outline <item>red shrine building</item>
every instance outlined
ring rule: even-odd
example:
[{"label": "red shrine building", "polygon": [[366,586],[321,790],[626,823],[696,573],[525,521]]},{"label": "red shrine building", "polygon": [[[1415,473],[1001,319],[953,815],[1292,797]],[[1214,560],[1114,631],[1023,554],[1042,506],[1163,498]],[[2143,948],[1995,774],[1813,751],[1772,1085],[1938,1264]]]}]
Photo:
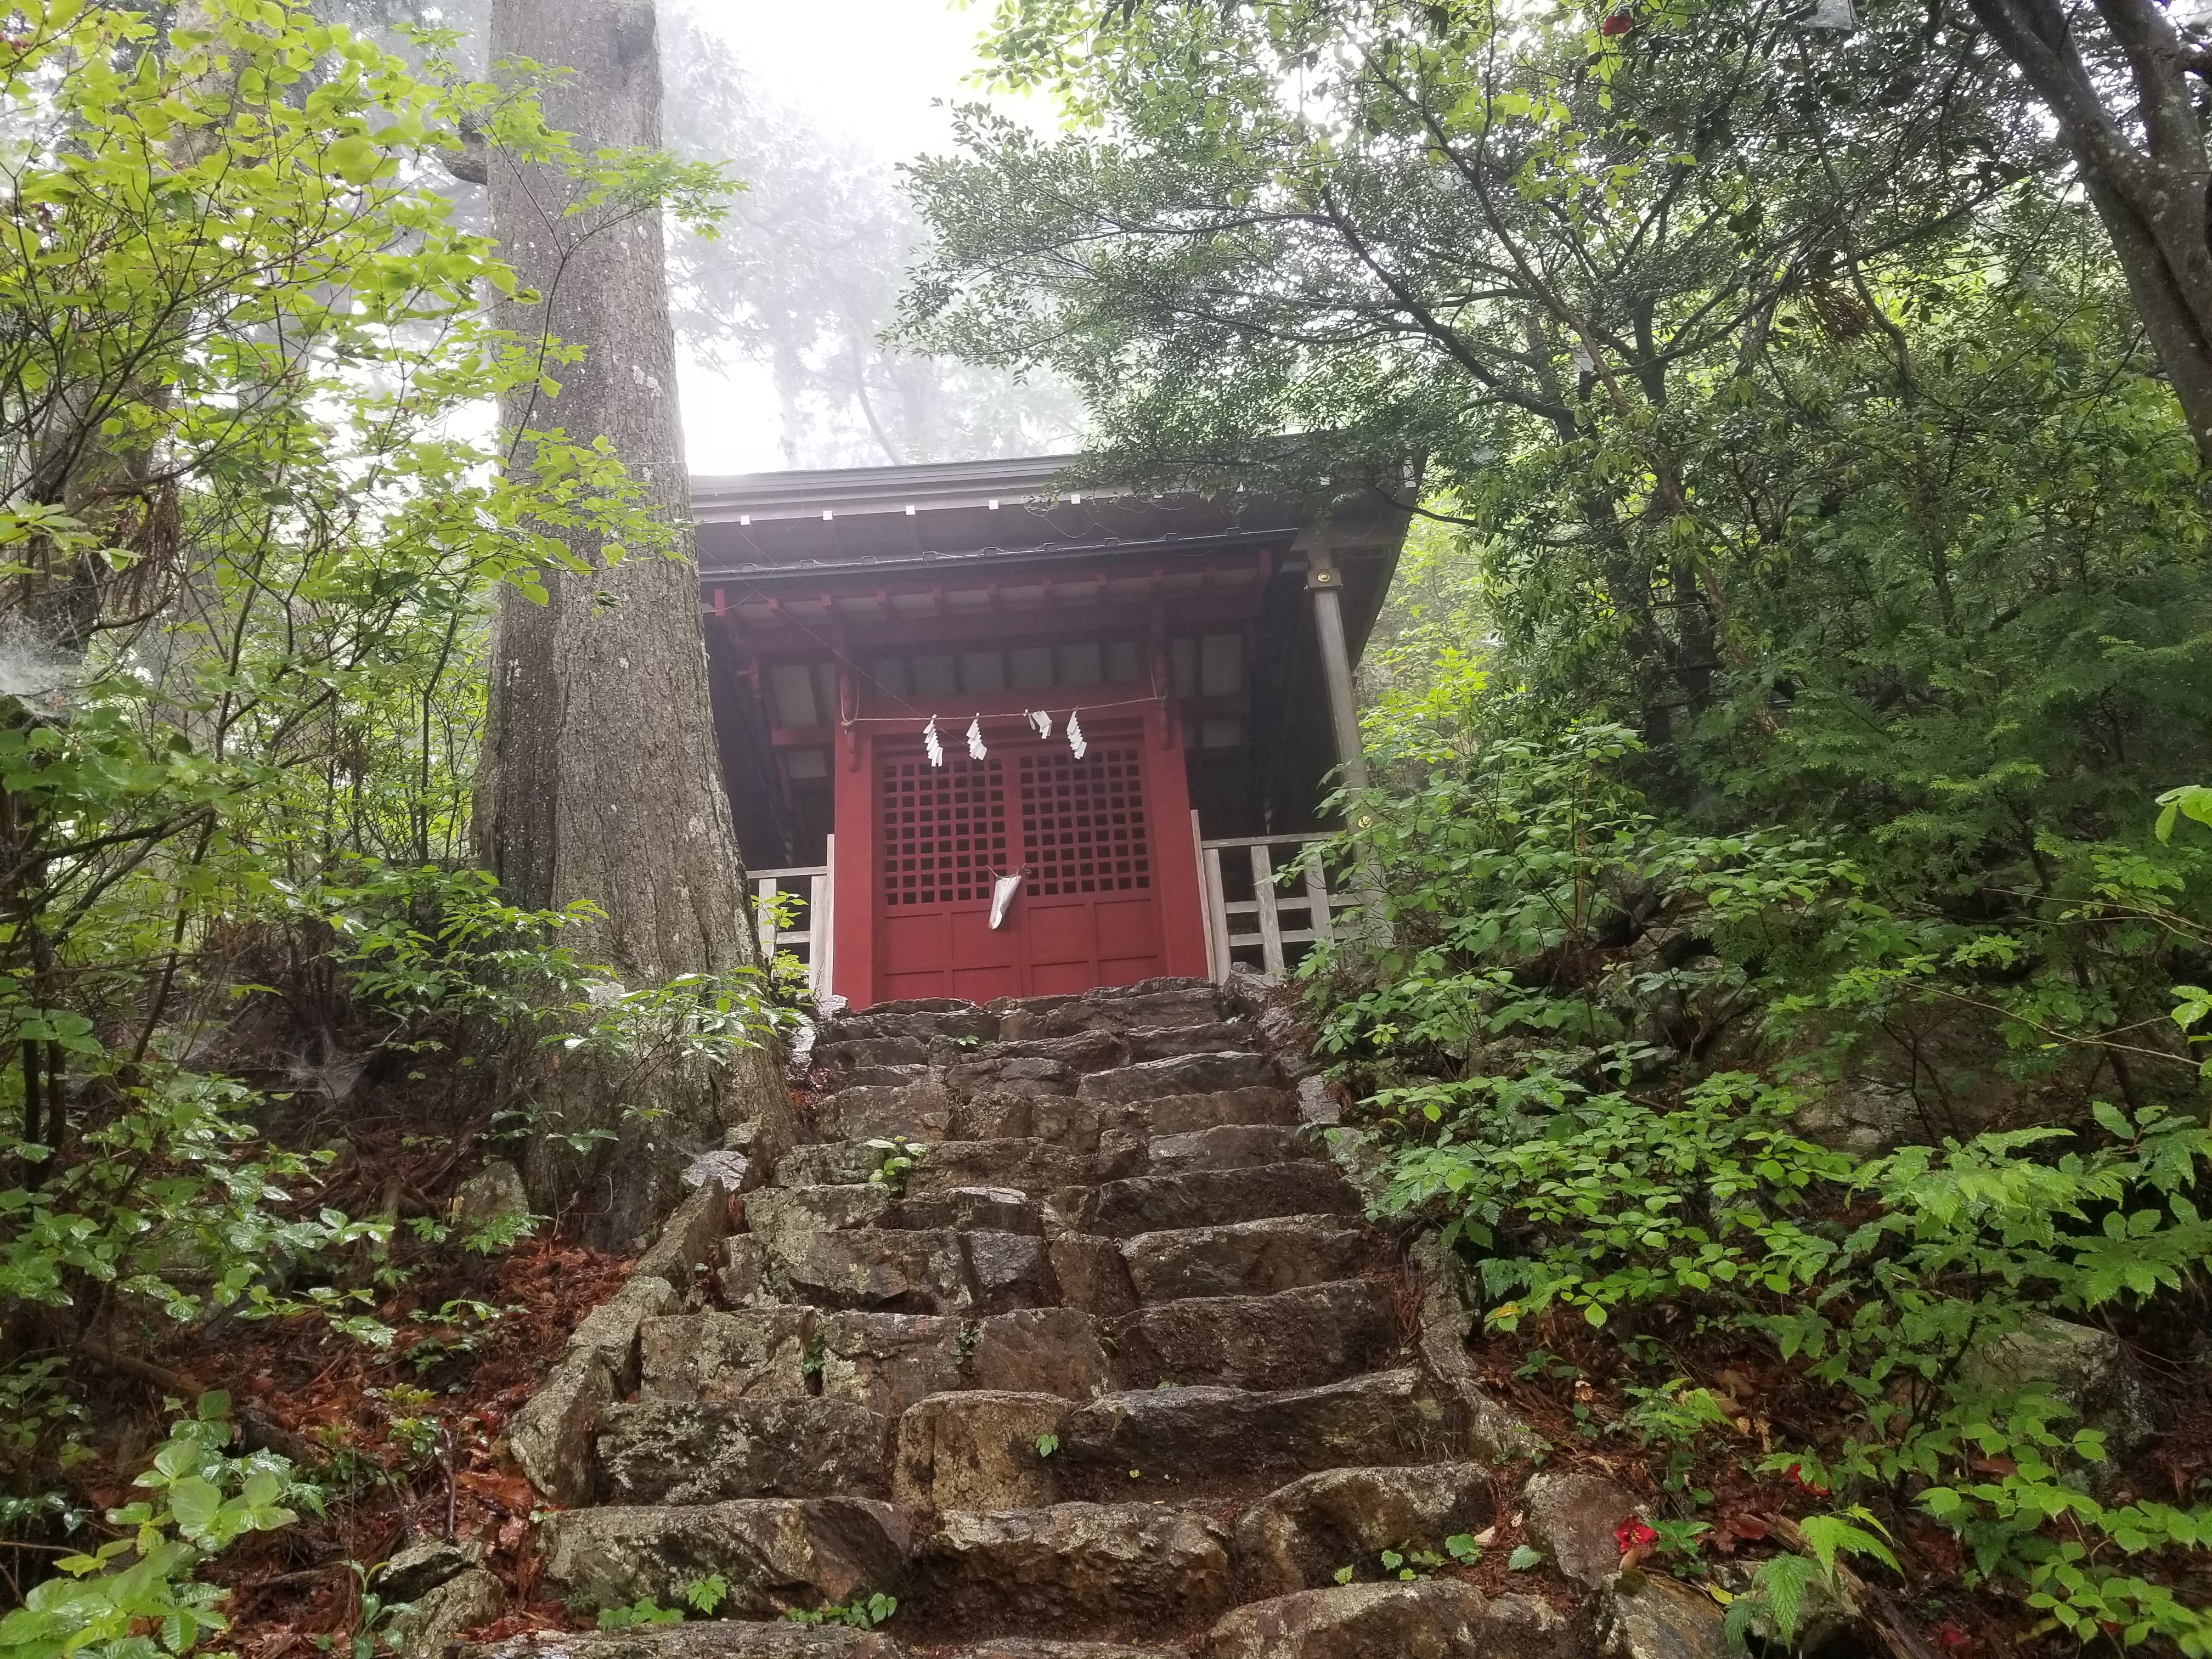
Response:
[{"label": "red shrine building", "polygon": [[1069,456],[693,479],[693,496],[717,736],[743,852],[759,894],[789,894],[796,914],[763,922],[763,941],[805,962],[816,992],[861,1007],[896,998],[1035,996],[1171,975],[1222,977],[1237,961],[1278,975],[1334,927],[1347,902],[1312,850],[1330,829],[1322,811],[1332,771],[1357,751],[1351,672],[1388,589],[1407,514],[1366,489],[1318,510],[1241,492],[1205,497],[1056,488]]}]

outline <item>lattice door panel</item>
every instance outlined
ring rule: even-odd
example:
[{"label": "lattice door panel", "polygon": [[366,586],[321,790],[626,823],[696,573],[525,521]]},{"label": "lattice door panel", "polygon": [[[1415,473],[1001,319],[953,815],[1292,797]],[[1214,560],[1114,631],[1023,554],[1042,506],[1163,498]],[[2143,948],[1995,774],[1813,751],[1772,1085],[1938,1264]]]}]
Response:
[{"label": "lattice door panel", "polygon": [[887,906],[902,907],[989,900],[994,872],[1008,868],[1005,773],[1002,761],[948,757],[945,767],[934,769],[921,758],[887,761],[880,766],[884,901]]},{"label": "lattice door panel", "polygon": [[1039,896],[1143,890],[1152,886],[1140,754],[1136,748],[1097,746],[1079,761],[1063,750],[1024,754],[1018,763],[1024,863],[1028,868],[1026,892]]}]

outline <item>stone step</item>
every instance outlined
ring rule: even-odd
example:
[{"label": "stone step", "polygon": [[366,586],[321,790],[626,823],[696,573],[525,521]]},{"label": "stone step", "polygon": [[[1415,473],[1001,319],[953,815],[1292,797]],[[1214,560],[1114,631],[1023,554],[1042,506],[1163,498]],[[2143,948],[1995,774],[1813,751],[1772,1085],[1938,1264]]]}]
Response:
[{"label": "stone step", "polygon": [[931,1395],[908,1407],[897,1424],[892,1491],[895,1502],[912,1512],[1042,1508],[1060,1499],[1058,1461],[1037,1449],[1055,1440],[1073,1406],[1055,1395],[973,1389]]},{"label": "stone step", "polygon": [[1328,1587],[1344,1565],[1371,1571],[1381,1552],[1411,1546],[1442,1553],[1444,1540],[1456,1534],[1480,1534],[1497,1518],[1491,1483],[1497,1471],[1488,1464],[1458,1462],[1413,1467],[1340,1468],[1309,1474],[1271,1493],[1245,1511],[1236,1524],[1231,1552],[1239,1599],[1256,1599]]},{"label": "stone step", "polygon": [[1097,1177],[1095,1160],[1034,1138],[1007,1138],[966,1141],[950,1140],[932,1145],[906,1178],[906,1191],[922,1195],[962,1187],[983,1186],[1012,1188],[1036,1196],[1091,1182]]},{"label": "stone step", "polygon": [[623,1504],[709,1504],[733,1499],[844,1497],[882,1498],[890,1497],[891,1419],[844,1399],[793,1398],[692,1402],[655,1401],[605,1407],[596,1443],[601,1488],[611,1503]]},{"label": "stone step", "polygon": [[856,1498],[741,1500],[700,1506],[610,1505],[552,1512],[539,1525],[543,1574],[557,1589],[593,1608],[626,1604],[647,1595],[666,1606],[681,1606],[685,1584],[719,1573],[729,1588],[721,1612],[729,1618],[774,1618],[785,1606],[824,1607],[877,1592],[899,1595],[904,1588],[912,1533],[902,1513],[886,1503]]},{"label": "stone step", "polygon": [[1014,1085],[1029,1079],[1067,1081],[1066,1088],[1041,1092],[1071,1092],[1075,1076],[1122,1066],[1131,1058],[1127,1043],[1114,1031],[1094,1030],[1065,1035],[1023,1040],[1008,1040],[982,1046],[948,1065],[947,1081],[958,1093],[973,1093],[986,1089]]},{"label": "stone step", "polygon": [[1131,1621],[1182,1627],[1210,1621],[1229,1603],[1227,1528],[1207,1515],[1149,1504],[1066,1503],[1039,1509],[947,1512],[916,1545],[911,1570],[916,1620],[939,1626],[1080,1632]]},{"label": "stone step", "polygon": [[1008,1037],[1046,1036],[1094,1029],[1115,1030],[1206,1024],[1221,1019],[1224,1010],[1218,988],[1205,981],[1163,979],[1127,988],[1101,988],[1077,996],[1036,999],[991,1005],[1000,1013],[1001,1034]]},{"label": "stone step", "polygon": [[1066,1096],[989,1093],[971,1097],[955,1108],[952,1121],[953,1135],[965,1139],[1036,1138],[1078,1154],[1097,1152],[1109,1136],[1121,1136],[1133,1141],[1244,1124],[1296,1126],[1301,1122],[1294,1097],[1283,1090],[1254,1086],[1197,1095],[1176,1095],[1131,1102],[1112,1102]]},{"label": "stone step", "polygon": [[1114,1387],[1115,1379],[1093,1319],[1073,1309],[1037,1308],[972,1321],[947,1317],[842,1312],[822,1314],[817,1322],[819,1346],[815,1353],[823,1396],[849,1399],[893,1419],[929,1395],[969,1388],[1053,1395],[1083,1402]]},{"label": "stone step", "polygon": [[951,1187],[939,1191],[900,1194],[884,1183],[762,1188],[748,1196],[744,1206],[748,1235],[764,1250],[785,1258],[801,1253],[812,1234],[858,1228],[906,1231],[981,1230],[1041,1235],[1044,1230],[1043,1206],[1016,1188],[979,1186]]},{"label": "stone step", "polygon": [[956,1098],[943,1082],[927,1078],[906,1084],[843,1086],[816,1101],[814,1108],[815,1124],[825,1139],[849,1140],[897,1137],[927,1142],[945,1139],[950,1133]]},{"label": "stone step", "polygon": [[814,1336],[815,1310],[809,1306],[788,1304],[728,1312],[663,1316],[647,1319],[640,1324],[641,1394],[650,1398],[674,1401],[793,1398],[808,1395],[807,1358]]},{"label": "stone step", "polygon": [[1250,1086],[1279,1086],[1283,1079],[1270,1057],[1257,1052],[1232,1050],[1216,1053],[1203,1053],[1153,1060],[1083,1077],[1076,1091],[1080,1097],[1105,1101],[1133,1102],[1174,1095],[1212,1093]]},{"label": "stone step", "polygon": [[446,1650],[451,1659],[904,1659],[908,1650],[885,1633],[834,1626],[808,1627],[781,1620],[758,1621],[731,1618],[599,1631],[548,1632],[538,1629],[495,1642],[452,1644]]},{"label": "stone step", "polygon": [[1355,1276],[1376,1249],[1367,1233],[1337,1215],[1298,1212],[1222,1225],[1143,1232],[1121,1241],[1121,1250],[1136,1296],[1149,1304],[1190,1297],[1266,1294]]},{"label": "stone step", "polygon": [[1406,1367],[1311,1389],[1264,1392],[1210,1387],[1146,1389],[1108,1395],[1071,1413],[1062,1432],[1060,1455],[1093,1471],[1118,1491],[1125,1478],[1132,1492],[1184,1488],[1201,1480],[1245,1483],[1339,1467],[1391,1466],[1457,1460],[1443,1408],[1424,1393],[1418,1371]]},{"label": "stone step", "polygon": [[1332,1164],[1309,1160],[1223,1170],[1201,1170],[1182,1175],[1146,1176],[1107,1182],[1095,1190],[1085,1220],[1090,1231],[1121,1237],[1167,1230],[1182,1230],[1278,1216],[1350,1212],[1358,1208],[1356,1194]]},{"label": "stone step", "polygon": [[1142,1063],[1178,1057],[1226,1051],[1249,1052],[1258,1048],[1259,1035],[1250,1024],[1239,1019],[1194,1024],[1133,1028],[1122,1033],[1123,1064]]},{"label": "stone step", "polygon": [[1203,1659],[1473,1659],[1572,1655],[1580,1651],[1564,1614],[1535,1597],[1518,1595],[1487,1599],[1474,1585],[1455,1577],[1443,1577],[1413,1583],[1351,1583],[1254,1602],[1237,1608],[1217,1623],[1199,1650]]},{"label": "stone step", "polygon": [[1228,1124],[1191,1132],[1152,1137],[1146,1145],[1146,1173],[1156,1176],[1237,1169],[1321,1158],[1324,1152],[1303,1128],[1275,1124]]},{"label": "stone step", "polygon": [[[783,1153],[777,1161],[770,1184],[776,1187],[867,1184],[882,1166],[886,1153],[862,1140],[806,1143]],[[755,1194],[747,1194],[748,1206]]]},{"label": "stone step", "polygon": [[977,1319],[939,1314],[875,1314],[786,1304],[730,1314],[673,1314],[646,1322],[643,1399],[677,1405],[716,1405],[739,1401],[800,1401],[816,1393],[857,1401],[893,1417],[924,1395],[945,1389],[1017,1389],[1082,1401],[1119,1386],[1094,1317],[1072,1307],[1030,1307]]},{"label": "stone step", "polygon": [[804,1233],[787,1249],[772,1245],[765,1251],[764,1283],[781,1297],[823,1307],[916,1314],[985,1314],[1054,1304],[1059,1298],[1046,1242],[1036,1235],[988,1230],[862,1228]]},{"label": "stone step", "polygon": [[1107,1328],[1117,1370],[1126,1389],[1155,1387],[1162,1383],[1216,1385],[1260,1390],[1300,1389],[1334,1382],[1397,1360],[1401,1337],[1390,1298],[1380,1285],[1353,1279],[1288,1290],[1268,1295],[1189,1298],[1152,1304],[1113,1322]]},{"label": "stone step", "polygon": [[995,1638],[957,1650],[945,1659],[1188,1659],[1183,1648],[1139,1647],[1115,1642],[1044,1639],[1014,1637]]}]

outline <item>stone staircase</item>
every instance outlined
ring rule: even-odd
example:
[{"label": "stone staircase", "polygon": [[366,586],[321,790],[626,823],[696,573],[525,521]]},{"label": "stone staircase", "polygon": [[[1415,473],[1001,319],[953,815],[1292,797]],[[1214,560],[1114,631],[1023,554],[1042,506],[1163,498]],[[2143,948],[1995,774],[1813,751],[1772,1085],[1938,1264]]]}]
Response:
[{"label": "stone staircase", "polygon": [[[542,1522],[544,1577],[578,1607],[684,1603],[686,1585],[718,1576],[728,1590],[714,1620],[514,1640],[471,1650],[477,1659],[574,1651],[603,1659],[1478,1659],[1588,1652],[1584,1621],[1532,1595],[1486,1595],[1455,1574],[1376,1583],[1379,1552],[1485,1531],[1516,1495],[1492,1490],[1512,1439],[1465,1376],[1463,1310],[1360,1218],[1358,1200],[1310,1121],[1328,1115],[1209,982],[1166,979],[1064,998],[884,1005],[825,1026],[814,1056],[835,1078],[812,1109],[818,1142],[797,1147],[742,1204],[742,1231],[714,1181],[678,1212],[620,1296],[592,1314],[510,1434],[518,1459],[560,1509]],[[900,1601],[888,1629],[799,1626],[781,1612],[834,1607],[880,1591]],[[901,1182],[873,1179],[899,1138],[927,1148]]]}]

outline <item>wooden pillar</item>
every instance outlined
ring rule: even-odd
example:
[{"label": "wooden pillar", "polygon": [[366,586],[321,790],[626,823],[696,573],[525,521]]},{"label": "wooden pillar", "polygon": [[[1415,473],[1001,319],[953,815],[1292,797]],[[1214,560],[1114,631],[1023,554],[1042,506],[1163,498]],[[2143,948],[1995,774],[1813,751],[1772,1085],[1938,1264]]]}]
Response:
[{"label": "wooden pillar", "polygon": [[1316,628],[1321,651],[1336,749],[1347,788],[1363,792],[1370,784],[1362,748],[1352,683],[1351,660],[1340,603],[1342,574],[1322,555],[1316,554],[1309,567],[1306,586],[1312,597]]}]

